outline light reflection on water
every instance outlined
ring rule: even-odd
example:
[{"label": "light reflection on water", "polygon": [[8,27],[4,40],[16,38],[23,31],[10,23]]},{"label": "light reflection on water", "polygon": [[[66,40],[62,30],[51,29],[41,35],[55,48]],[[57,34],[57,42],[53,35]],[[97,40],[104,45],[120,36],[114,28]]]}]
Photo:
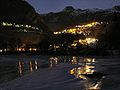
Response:
[{"label": "light reflection on water", "polygon": [[101,90],[102,84],[102,82],[105,77],[104,75],[100,75],[102,74],[98,72],[96,72],[96,70],[95,66],[96,60],[95,58],[88,58],[84,57],[86,58],[75,56],[70,57],[69,55],[69,57],[65,56],[60,57],[60,56],[56,57],[50,57],[50,67],[52,67],[62,62],[63,63],[70,63],[74,65],[74,64],[78,65],[78,66],[74,68],[69,71],[70,74],[75,76],[76,78],[80,78],[80,82],[81,80],[85,82],[84,83],[85,90]]},{"label": "light reflection on water", "polygon": [[49,65],[52,69],[52,67],[57,65],[58,63],[58,58],[56,57],[50,57],[49,60],[49,64],[51,65]]},{"label": "light reflection on water", "polygon": [[[68,63],[73,65],[77,65],[77,66],[70,70],[69,73],[70,74],[75,76],[75,77],[80,79],[81,82],[81,80],[85,82],[83,83],[85,88],[85,90],[100,90],[102,85],[102,82],[105,76],[100,76],[102,77],[97,78],[94,73],[96,72],[95,63],[96,63],[96,59],[94,58],[90,58],[75,56],[50,56],[50,57],[45,59],[45,60],[42,61],[40,58],[40,57],[36,59],[37,58],[31,58],[33,59],[29,58],[31,57],[15,58],[19,60],[15,61],[16,63],[17,61],[16,65],[13,66],[17,66],[17,70],[20,77],[21,76],[25,74],[27,73],[25,72],[31,72],[35,71],[39,69],[43,69],[40,67],[44,67],[45,65],[45,68],[54,68],[60,63]],[[94,78],[89,78],[89,76],[90,75]],[[41,62],[45,61],[44,62],[44,63]],[[98,74],[97,76],[99,76]],[[95,76],[95,78],[93,77]]]},{"label": "light reflection on water", "polygon": [[[38,69],[38,64],[37,60],[33,61],[30,61],[26,63],[23,61],[19,61],[18,64],[18,71],[20,76],[24,74],[22,73],[24,73],[26,69],[29,70],[30,72],[34,71]],[[26,68],[26,67],[27,67],[27,68]]]},{"label": "light reflection on water", "polygon": [[[95,59],[93,58],[84,58],[80,61],[76,63],[80,64],[80,66],[72,69],[71,71],[70,69],[70,74],[74,75],[77,79],[78,78],[86,79],[86,77],[84,77],[84,74],[93,74],[94,71],[95,73],[95,65],[94,67]],[[74,60],[73,59],[73,61],[74,61]],[[76,60],[75,59],[75,61],[76,61]]]},{"label": "light reflection on water", "polygon": [[[94,75],[95,71],[95,58],[84,58],[79,61],[77,63],[81,65],[81,66],[74,68],[71,70],[70,69],[70,74],[74,75],[76,78],[79,78],[84,80],[85,90],[100,90],[101,89],[102,81],[104,76],[96,77],[95,73]],[[76,59],[74,59],[73,58],[73,63],[74,61],[75,60],[76,63]],[[91,76],[94,78],[89,77]]]},{"label": "light reflection on water", "polygon": [[[41,66],[42,68],[44,66],[42,62],[38,60],[24,60],[26,61],[22,60],[19,60],[17,65],[18,67],[18,71],[20,76],[24,75],[26,72],[32,72],[37,70],[41,68],[42,70]],[[48,68],[51,67],[49,68],[55,67],[58,63],[58,58],[56,57],[51,57],[48,59],[48,63],[44,65],[46,65],[46,68]],[[47,60],[46,59],[46,61],[47,61]]]}]

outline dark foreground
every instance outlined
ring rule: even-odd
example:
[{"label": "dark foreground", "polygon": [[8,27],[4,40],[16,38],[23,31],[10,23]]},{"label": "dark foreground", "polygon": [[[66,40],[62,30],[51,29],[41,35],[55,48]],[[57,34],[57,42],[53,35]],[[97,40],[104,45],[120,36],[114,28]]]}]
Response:
[{"label": "dark foreground", "polygon": [[[6,58],[6,63],[9,61],[14,60],[17,65],[17,69],[13,68],[12,70],[17,70],[18,68],[18,73],[12,72],[14,75],[14,78],[12,77],[12,80],[4,81],[6,82],[1,82],[0,86],[0,90],[120,90],[120,77],[119,79],[120,73],[120,58],[118,57],[95,57],[97,58],[92,57],[88,57],[68,56],[57,56],[53,57],[49,56],[21,56],[18,57],[14,56],[1,56],[1,63],[3,63]],[[7,71],[5,72],[8,74],[6,77],[10,77],[13,76],[12,74]],[[6,80],[5,73],[3,75],[2,70],[1,74]]]}]

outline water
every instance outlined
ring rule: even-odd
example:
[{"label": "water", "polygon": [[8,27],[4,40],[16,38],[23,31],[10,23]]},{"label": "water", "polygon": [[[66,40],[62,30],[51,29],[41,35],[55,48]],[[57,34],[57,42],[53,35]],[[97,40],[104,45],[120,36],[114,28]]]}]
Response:
[{"label": "water", "polygon": [[[61,87],[62,89],[60,90],[67,90],[67,89],[71,90],[75,89],[76,90],[119,90],[120,88],[120,81],[119,77],[120,73],[120,58],[106,57],[108,58],[98,57],[100,58],[90,57],[71,56],[42,56],[38,55],[34,56],[22,55],[14,56],[16,55],[11,56],[9,55],[7,56],[0,56],[0,83],[5,83],[9,81],[13,80],[17,78],[22,77],[27,74],[29,74],[38,70],[42,70],[47,72],[49,72],[49,74],[44,76],[48,77],[49,75],[49,83],[46,78],[46,82],[50,84],[51,90],[59,90]],[[49,88],[43,85],[43,87],[36,87],[40,89],[37,89],[33,88],[33,90],[49,90]],[[60,84],[60,85],[57,83],[63,83],[63,85]],[[66,70],[62,71],[64,70],[60,70],[64,68]],[[51,70],[50,68],[56,68]],[[37,82],[36,80],[37,86],[39,81]],[[25,88],[24,90],[30,90]],[[22,89],[19,89],[17,86],[18,90],[20,90]],[[34,81],[35,80],[31,81],[33,83]],[[44,77],[41,75],[40,73],[41,77]],[[43,82],[45,83],[45,79]],[[47,70],[49,70],[49,71],[45,71]],[[57,68],[60,67],[62,68]]]},{"label": "water", "polygon": [[39,56],[34,56],[20,55],[14,56],[16,55],[8,55],[6,56],[0,56],[0,83],[4,83],[10,81],[14,79],[22,76],[26,74],[30,74],[28,73],[38,70],[40,68],[45,68],[49,67],[48,64],[49,66],[49,62],[45,59],[49,59],[47,57]]}]

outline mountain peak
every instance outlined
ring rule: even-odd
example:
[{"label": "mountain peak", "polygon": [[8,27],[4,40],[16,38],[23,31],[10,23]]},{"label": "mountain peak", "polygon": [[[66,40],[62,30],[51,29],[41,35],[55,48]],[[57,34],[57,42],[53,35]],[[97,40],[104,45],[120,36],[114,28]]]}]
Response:
[{"label": "mountain peak", "polygon": [[75,10],[72,6],[68,6],[63,9],[63,11],[65,11],[70,12]]},{"label": "mountain peak", "polygon": [[116,6],[115,6],[112,8],[118,11],[120,11],[120,5]]}]

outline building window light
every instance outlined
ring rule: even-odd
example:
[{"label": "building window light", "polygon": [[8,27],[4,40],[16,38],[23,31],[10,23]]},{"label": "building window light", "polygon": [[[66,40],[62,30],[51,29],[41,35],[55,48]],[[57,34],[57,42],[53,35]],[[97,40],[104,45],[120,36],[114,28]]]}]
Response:
[{"label": "building window light", "polygon": [[18,25],[18,24],[14,26],[16,27],[21,27]]},{"label": "building window light", "polygon": [[12,24],[10,23],[8,23],[7,26],[12,26]]},{"label": "building window light", "polygon": [[30,28],[31,28],[31,25],[27,26]]},{"label": "building window light", "polygon": [[27,32],[26,28],[25,30],[24,28],[24,32]]},{"label": "building window light", "polygon": [[35,27],[32,27],[32,29],[35,29]]},{"label": "building window light", "polygon": [[20,25],[22,27],[25,25]]},{"label": "building window light", "polygon": [[29,26],[28,25],[24,26],[28,28]]},{"label": "building window light", "polygon": [[37,30],[40,28],[36,27]]},{"label": "building window light", "polygon": [[4,22],[1,24],[4,26],[8,25]]}]

